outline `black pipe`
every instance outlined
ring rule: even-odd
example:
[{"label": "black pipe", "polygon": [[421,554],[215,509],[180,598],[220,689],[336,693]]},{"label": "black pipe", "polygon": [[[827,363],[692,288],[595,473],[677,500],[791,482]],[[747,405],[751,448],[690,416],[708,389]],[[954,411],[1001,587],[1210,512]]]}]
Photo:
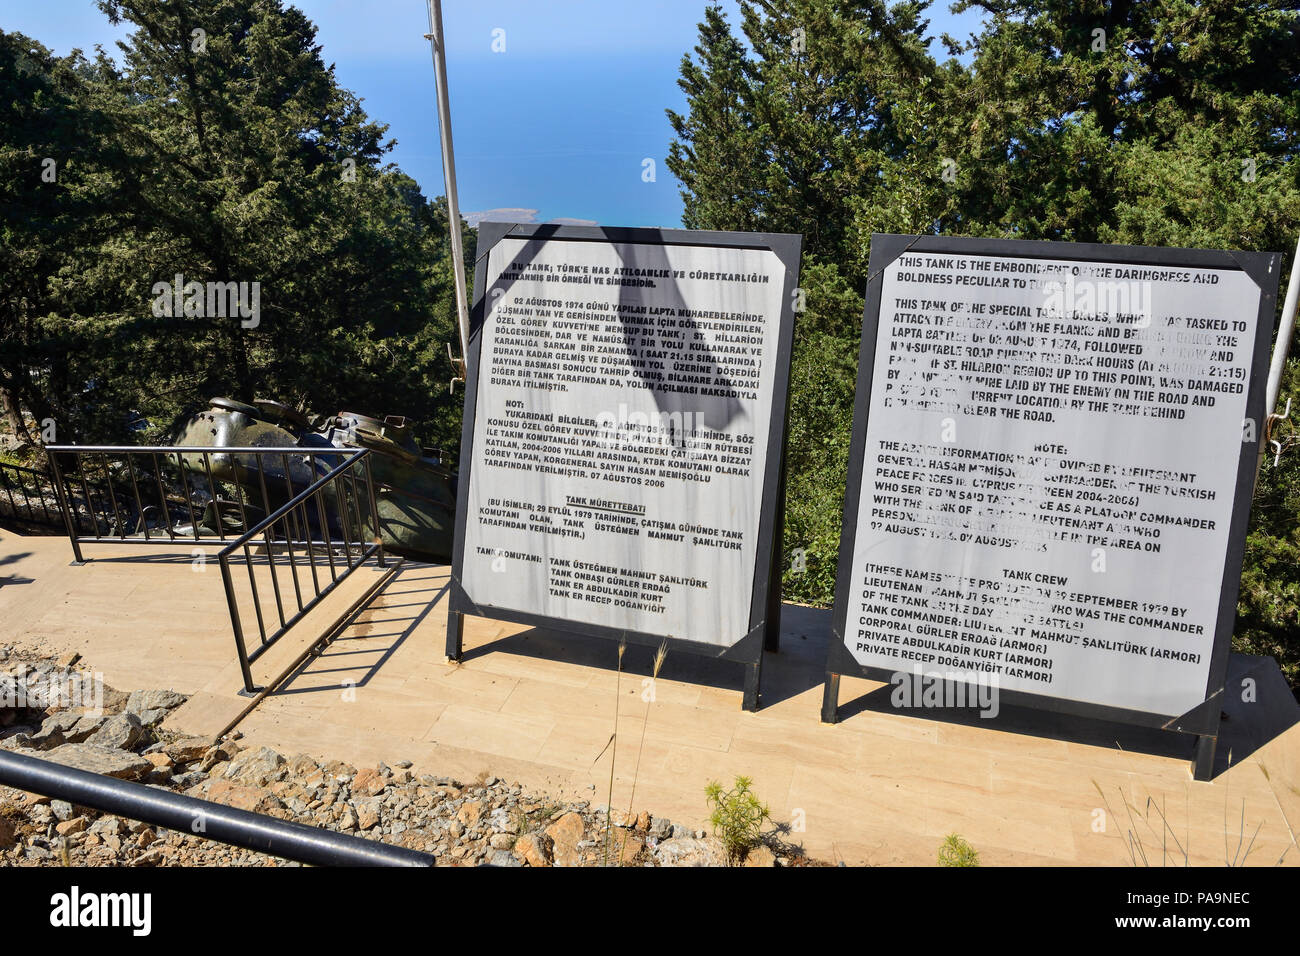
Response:
[{"label": "black pipe", "polygon": [[434,857],[413,850],[262,815],[160,789],[63,766],[45,760],[0,750],[0,784],[180,832],[307,864],[322,866],[434,866]]}]

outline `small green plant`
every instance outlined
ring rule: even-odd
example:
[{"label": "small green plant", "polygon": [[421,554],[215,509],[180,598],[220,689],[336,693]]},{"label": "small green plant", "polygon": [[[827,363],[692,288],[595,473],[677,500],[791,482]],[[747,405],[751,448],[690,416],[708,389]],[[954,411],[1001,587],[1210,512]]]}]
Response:
[{"label": "small green plant", "polygon": [[946,837],[938,852],[938,864],[947,867],[979,867],[979,855],[977,850],[968,842],[957,834],[953,833]]},{"label": "small green plant", "polygon": [[713,807],[710,819],[714,833],[722,842],[730,864],[736,865],[743,861],[748,852],[759,841],[762,823],[771,817],[769,810],[751,790],[752,779],[737,775],[732,789],[724,791],[720,783],[711,781],[706,788],[706,798]]},{"label": "small green plant", "polygon": [[520,808],[516,807],[510,816],[515,829],[516,839],[529,831],[531,822],[527,813]]}]

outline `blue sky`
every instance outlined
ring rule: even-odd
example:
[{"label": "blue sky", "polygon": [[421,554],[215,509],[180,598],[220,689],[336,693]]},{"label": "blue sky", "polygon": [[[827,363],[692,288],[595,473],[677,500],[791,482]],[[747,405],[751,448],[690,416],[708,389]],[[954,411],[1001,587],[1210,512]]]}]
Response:
[{"label": "blue sky", "polygon": [[[493,219],[584,220],[619,226],[678,226],[682,209],[677,183],[663,163],[672,135],[664,110],[684,110],[684,98],[676,83],[681,56],[694,47],[705,0],[444,0],[449,82],[461,212],[515,209],[523,212],[492,214]],[[317,24],[324,62],[335,64],[338,81],[361,97],[370,118],[389,124],[389,136],[398,142],[388,158],[417,180],[428,197],[444,193],[438,139],[425,0],[301,0],[296,4]],[[111,26],[90,0],[0,0],[0,29],[26,33],[62,55],[77,46],[89,53],[97,42],[115,54],[114,42],[126,33]],[[976,13],[953,17],[942,0],[930,12],[932,33],[964,35],[979,27]],[[641,174],[646,157],[656,161],[656,181],[644,182]],[[494,30],[504,30],[504,52],[493,52]],[[724,3],[734,27],[739,22],[733,2]]]}]

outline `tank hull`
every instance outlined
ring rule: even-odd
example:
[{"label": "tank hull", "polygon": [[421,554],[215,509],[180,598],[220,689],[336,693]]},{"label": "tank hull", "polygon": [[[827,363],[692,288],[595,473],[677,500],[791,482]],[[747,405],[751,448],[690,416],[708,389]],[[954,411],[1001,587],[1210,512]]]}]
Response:
[{"label": "tank hull", "polygon": [[[451,559],[456,498],[455,476],[415,446],[403,419],[379,420],[349,412],[313,421],[269,402],[249,405],[226,399],[213,399],[208,408],[186,421],[174,442],[179,447],[248,447],[269,449],[265,455],[212,453],[207,464],[216,480],[237,483],[248,501],[275,510],[343,461],[342,456],[327,453],[332,449],[371,448],[370,471],[375,494],[374,510],[378,515],[378,534],[386,550],[412,559],[444,563]],[[368,536],[376,534],[364,480],[342,483],[349,496],[356,489],[359,511]],[[198,472],[206,467],[201,455],[182,455],[188,466]],[[337,515],[337,488],[332,484],[324,490],[335,506],[328,511]]]}]

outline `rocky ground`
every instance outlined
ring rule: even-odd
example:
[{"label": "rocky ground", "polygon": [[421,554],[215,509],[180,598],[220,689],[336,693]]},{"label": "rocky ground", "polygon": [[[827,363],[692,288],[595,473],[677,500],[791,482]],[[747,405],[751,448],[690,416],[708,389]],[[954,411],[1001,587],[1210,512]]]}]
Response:
[{"label": "rocky ground", "polygon": [[[306,755],[284,756],[264,747],[245,747],[237,730],[224,740],[174,736],[158,726],[186,698],[169,690],[137,691],[128,695],[103,687],[102,709],[71,706],[48,689],[68,686],[76,679],[75,656],[57,660],[28,658],[0,646],[0,748],[288,820],[400,845],[434,855],[438,865],[554,866],[709,866],[727,863],[720,842],[703,832],[645,812],[633,813],[548,797],[488,775],[469,782],[414,772],[406,760],[359,769],[336,760],[322,761]],[[293,866],[278,859],[0,786],[0,865],[151,866]],[[817,865],[775,836],[749,850],[744,866]]]}]

